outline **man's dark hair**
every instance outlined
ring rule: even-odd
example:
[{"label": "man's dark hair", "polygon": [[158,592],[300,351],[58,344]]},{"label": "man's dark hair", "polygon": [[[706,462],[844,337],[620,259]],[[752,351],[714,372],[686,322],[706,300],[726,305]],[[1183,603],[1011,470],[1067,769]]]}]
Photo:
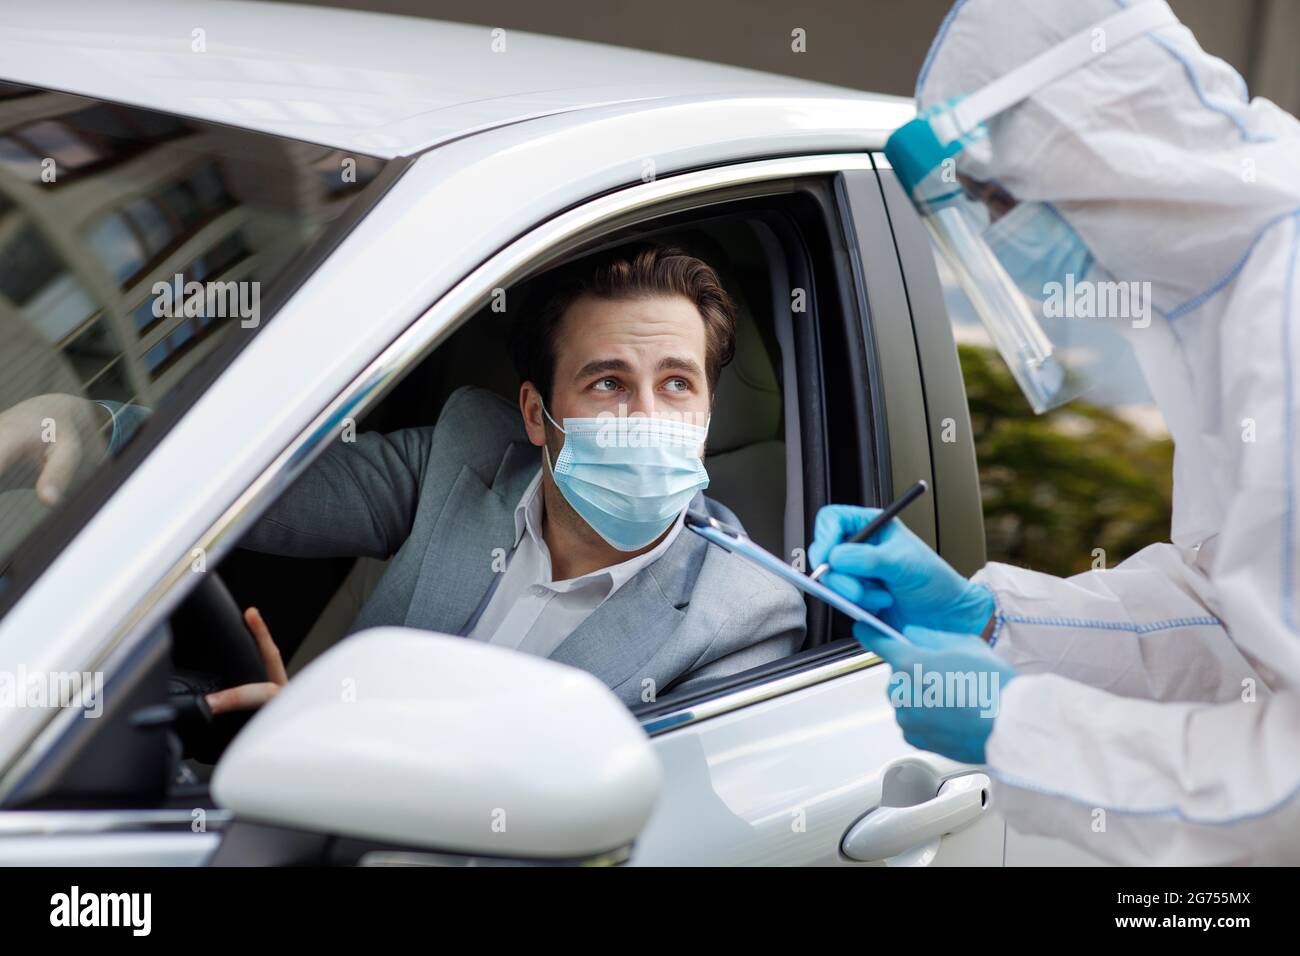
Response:
[{"label": "man's dark hair", "polygon": [[570,305],[586,293],[607,300],[623,300],[658,296],[683,296],[694,304],[706,327],[706,376],[711,400],[714,396],[721,369],[733,359],[735,347],[735,305],[711,266],[677,248],[646,241],[563,266],[543,277],[520,315],[515,318],[511,332],[511,353],[521,381],[531,381],[549,405],[551,401],[556,360],[555,345],[561,322]]}]

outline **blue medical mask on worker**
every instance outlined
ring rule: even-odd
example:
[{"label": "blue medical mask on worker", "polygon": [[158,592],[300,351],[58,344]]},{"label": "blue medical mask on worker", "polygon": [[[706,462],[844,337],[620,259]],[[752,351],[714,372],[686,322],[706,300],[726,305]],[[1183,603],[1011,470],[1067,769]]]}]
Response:
[{"label": "blue medical mask on worker", "polygon": [[543,412],[552,425],[564,435],[564,445],[552,464],[548,446],[543,451],[554,482],[569,504],[611,547],[628,552],[640,550],[658,538],[685,509],[695,494],[707,487],[710,480],[701,458],[708,428],[677,419],[608,415],[595,418],[565,418],[562,426],[554,420],[543,403]]},{"label": "blue medical mask on worker", "polygon": [[[1118,290],[1059,208],[1044,198],[1015,197],[999,184],[981,180],[967,168],[978,169],[996,147],[989,139],[988,122],[1043,88],[1158,27],[1177,22],[1166,4],[1144,3],[1123,10],[1010,71],[983,88],[928,109],[893,133],[884,147],[891,166],[919,212],[935,244],[1035,412],[1041,413],[1110,383],[1123,365],[1115,360],[1115,349],[1126,348],[1123,325],[1131,318],[1114,307],[1130,290]],[[1111,350],[1096,348],[1099,335],[1110,339]]]},{"label": "blue medical mask on worker", "polygon": [[1086,245],[1064,218],[1048,204],[1039,202],[1021,202],[1013,209],[993,222],[984,233],[986,243],[1010,278],[1024,295],[1039,302],[1046,300],[1054,284],[1065,285],[1073,275],[1075,282],[1085,281],[1092,272],[1092,257]]}]

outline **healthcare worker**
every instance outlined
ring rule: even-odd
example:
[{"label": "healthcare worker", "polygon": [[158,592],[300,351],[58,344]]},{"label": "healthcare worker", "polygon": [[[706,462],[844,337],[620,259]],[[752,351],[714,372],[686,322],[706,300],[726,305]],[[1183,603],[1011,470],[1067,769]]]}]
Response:
[{"label": "healthcare worker", "polygon": [[[1071,349],[1083,322],[1102,322],[1126,337],[1176,443],[1172,543],[1155,543],[1117,566],[1064,579],[992,562],[968,582],[897,521],[865,545],[840,543],[876,511],[835,505],[820,512],[810,562],[830,561],[826,583],[902,628],[912,643],[882,638],[860,624],[855,634],[900,671],[995,675],[1002,692],[992,720],[975,707],[899,708],[898,718],[910,743],[990,768],[1000,811],[1020,831],[1062,837],[1098,856],[1120,863],[1300,863],[1300,555],[1300,122],[1265,100],[1248,101],[1243,81],[1228,65],[1206,54],[1161,0],[961,0],[947,17],[922,68],[917,87],[918,118],[893,134],[885,153],[1035,410],[1050,408],[1096,381],[1083,349]],[[1095,307],[1114,289],[1148,289],[1155,306],[1147,320]],[[1099,292],[1081,319],[1046,307],[1061,287]]]}]

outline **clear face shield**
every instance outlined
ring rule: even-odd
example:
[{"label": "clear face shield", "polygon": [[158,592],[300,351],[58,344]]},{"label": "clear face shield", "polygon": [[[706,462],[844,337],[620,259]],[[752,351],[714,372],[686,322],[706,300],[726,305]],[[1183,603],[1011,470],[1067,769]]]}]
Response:
[{"label": "clear face shield", "polygon": [[1150,303],[1136,283],[1115,282],[1095,264],[1089,250],[1066,220],[1049,203],[1020,200],[995,183],[977,181],[960,173],[962,151],[986,135],[984,122],[1095,58],[1176,19],[1164,0],[1131,6],[1059,44],[976,93],[932,109],[895,131],[885,146],[886,155],[985,330],[1037,414],[1109,384],[1121,364],[1102,340],[1122,341],[1110,324],[1150,322]]}]

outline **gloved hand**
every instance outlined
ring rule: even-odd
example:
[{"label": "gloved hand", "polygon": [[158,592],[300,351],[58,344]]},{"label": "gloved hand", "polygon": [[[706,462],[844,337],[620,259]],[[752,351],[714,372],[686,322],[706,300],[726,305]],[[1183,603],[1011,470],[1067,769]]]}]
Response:
[{"label": "gloved hand", "polygon": [[986,763],[986,744],[1000,707],[1000,695],[1017,673],[977,636],[910,626],[902,631],[910,643],[890,637],[863,623],[854,624],[854,637],[888,663],[894,672],[890,680],[890,697],[906,741],[916,748],[933,752],[965,763],[978,764]]},{"label": "gloved hand", "polygon": [[974,635],[981,634],[997,607],[991,590],[960,575],[899,520],[892,520],[864,544],[840,544],[879,514],[881,509],[832,505],[821,508],[817,516],[814,541],[807,555],[813,567],[829,560],[830,569],[821,579],[828,587],[901,630],[910,625]]}]

